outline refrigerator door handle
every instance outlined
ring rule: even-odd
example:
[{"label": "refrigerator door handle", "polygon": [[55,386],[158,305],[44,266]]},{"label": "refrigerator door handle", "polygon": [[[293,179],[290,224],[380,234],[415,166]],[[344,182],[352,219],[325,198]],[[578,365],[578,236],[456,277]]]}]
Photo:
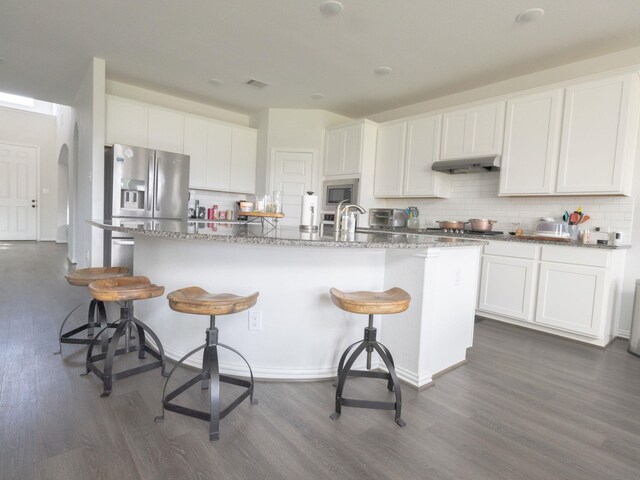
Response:
[{"label": "refrigerator door handle", "polygon": [[116,239],[112,240],[113,244],[114,245],[129,246],[133,246],[134,244],[134,240],[114,240]]},{"label": "refrigerator door handle", "polygon": [[156,157],[154,163],[155,170],[154,175],[154,199],[155,211],[160,211],[159,199],[158,192],[159,188],[158,186],[159,182],[158,173],[159,173],[157,153],[156,152]]},{"label": "refrigerator door handle", "polygon": [[151,211],[152,209],[152,192],[153,186],[155,182],[155,161],[154,156],[150,156],[148,164],[148,172],[146,190],[146,210]]}]

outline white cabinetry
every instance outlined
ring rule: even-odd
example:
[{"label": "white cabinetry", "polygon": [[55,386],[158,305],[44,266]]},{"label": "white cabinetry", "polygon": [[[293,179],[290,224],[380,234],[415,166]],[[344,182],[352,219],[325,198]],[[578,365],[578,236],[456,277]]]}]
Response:
[{"label": "white cabinetry", "polygon": [[374,197],[448,197],[448,177],[444,174],[432,171],[430,166],[439,158],[439,142],[441,131],[442,115],[437,115],[379,126],[375,172]]},{"label": "white cabinetry", "polygon": [[183,114],[163,109],[149,107],[147,110],[148,118],[147,122],[148,128],[148,137],[147,146],[148,148],[178,153],[183,153],[184,137],[184,124],[185,118]]},{"label": "white cabinetry", "polygon": [[255,194],[256,174],[257,140],[257,131],[253,129],[246,129],[234,127],[232,133],[231,164],[229,186],[229,190],[234,192]]},{"label": "white cabinetry", "polygon": [[559,193],[621,193],[630,194],[631,178],[637,134],[638,108],[638,79],[635,73],[580,84],[566,88],[566,96],[557,187]]},{"label": "white cabinetry", "polygon": [[[640,109],[638,73],[606,77],[553,90],[508,100],[504,148],[500,178],[500,195],[575,195],[630,194],[633,168],[638,130],[638,117]],[[564,109],[561,103],[564,93]]]},{"label": "white cabinetry", "polygon": [[596,345],[604,346],[616,335],[625,261],[625,250],[616,250],[492,241],[485,248],[483,257],[478,308],[479,315],[567,337]]},{"label": "white cabinetry", "polygon": [[450,159],[497,154],[501,154],[504,126],[505,101],[501,101],[477,106],[467,109],[444,113],[443,118],[441,159]]},{"label": "white cabinetry", "polygon": [[537,258],[539,247],[531,245],[522,245],[496,242],[492,242],[485,250],[482,260],[480,291],[478,302],[478,310],[507,316],[525,321],[531,321],[533,317],[533,309],[537,275]]},{"label": "white cabinetry", "polygon": [[242,193],[255,193],[255,182],[257,143],[257,130],[250,128],[233,125],[118,97],[107,95],[106,141],[111,144],[120,143],[185,154],[190,156],[190,188],[237,192]]},{"label": "white cabinetry", "polygon": [[190,188],[202,189],[206,189],[207,145],[207,120],[196,117],[186,116],[184,126],[184,154],[190,155],[190,169],[189,182]]},{"label": "white cabinetry", "polygon": [[375,142],[376,126],[373,122],[362,120],[355,123],[329,129],[326,131],[324,162],[324,176],[357,175],[361,173],[363,158],[367,151],[367,144]]},{"label": "white cabinetry", "polygon": [[558,161],[558,149],[560,137],[562,97],[563,90],[557,89],[552,91],[516,98],[508,101],[507,106],[503,155],[501,163],[500,184],[500,194],[547,194],[554,191]]},{"label": "white cabinetry", "polygon": [[142,147],[147,148],[147,108],[142,104],[111,96],[107,96],[106,103],[106,143],[111,144],[117,143],[122,144]]}]

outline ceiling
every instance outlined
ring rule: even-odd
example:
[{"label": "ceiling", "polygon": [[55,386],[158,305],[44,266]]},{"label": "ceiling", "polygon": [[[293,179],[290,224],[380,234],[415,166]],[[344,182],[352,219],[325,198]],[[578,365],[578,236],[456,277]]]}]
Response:
[{"label": "ceiling", "polygon": [[[92,57],[105,58],[108,78],[244,113],[253,113],[268,108],[320,108],[355,118],[430,99],[552,67],[640,45],[640,0],[379,0],[342,0],[345,9],[337,16],[324,16],[320,11],[321,0],[2,0],[0,23],[0,90],[63,104],[71,104]],[[545,9],[545,15],[533,23],[517,23],[514,17],[531,6]],[[244,84],[251,77],[271,85],[261,90]],[[383,76],[372,73],[378,66],[390,66],[394,72]],[[213,77],[223,82],[218,87],[208,83]],[[321,99],[311,99],[312,93],[325,94]]]}]

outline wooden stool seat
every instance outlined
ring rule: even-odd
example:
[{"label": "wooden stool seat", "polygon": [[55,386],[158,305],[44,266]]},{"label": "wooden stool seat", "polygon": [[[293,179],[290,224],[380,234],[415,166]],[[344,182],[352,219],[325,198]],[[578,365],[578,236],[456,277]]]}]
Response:
[{"label": "wooden stool seat", "polygon": [[248,309],[256,304],[260,292],[255,292],[247,296],[240,296],[228,293],[212,294],[197,286],[192,286],[173,291],[167,295],[169,302],[170,308],[175,311],[192,314],[211,315],[225,315],[240,312]]},{"label": "wooden stool seat", "polygon": [[121,277],[126,275],[129,273],[129,269],[125,267],[97,267],[95,268],[87,268],[77,269],[65,275],[65,277],[69,284],[76,286],[87,286],[94,281],[117,277]]},{"label": "wooden stool seat", "polygon": [[103,301],[114,302],[130,301],[147,299],[161,296],[164,292],[164,286],[159,286],[151,283],[148,277],[142,276],[133,276],[131,277],[118,277],[99,280],[93,282],[89,284],[89,289],[91,294],[95,299]]},{"label": "wooden stool seat", "polygon": [[369,314],[390,314],[399,313],[405,311],[409,306],[411,299],[410,295],[402,289],[396,287],[383,292],[358,291],[356,292],[344,292],[334,288],[329,289],[332,301],[338,308],[352,313]]}]

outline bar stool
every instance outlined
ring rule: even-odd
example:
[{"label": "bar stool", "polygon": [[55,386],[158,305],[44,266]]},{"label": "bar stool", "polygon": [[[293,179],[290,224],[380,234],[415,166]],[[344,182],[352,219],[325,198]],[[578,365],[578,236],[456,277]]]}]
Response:
[{"label": "bar stool", "polygon": [[[395,371],[395,365],[391,354],[386,346],[376,340],[376,330],[373,326],[373,318],[375,314],[391,314],[403,312],[409,307],[411,297],[407,292],[399,288],[395,288],[382,292],[343,292],[335,288],[331,288],[330,293],[332,301],[337,307],[347,312],[365,314],[369,315],[368,327],[364,328],[364,339],[354,343],[346,349],[340,359],[337,374],[337,383],[335,411],[329,418],[336,420],[341,413],[341,406],[391,410],[395,410],[395,422],[402,427],[407,424],[401,419],[401,411],[402,401],[400,384]],[[342,394],[348,376],[387,379],[387,389],[395,393],[396,402],[386,402],[344,398]],[[371,354],[375,350],[385,364],[388,372],[371,372]],[[352,370],[352,366],[360,354],[366,350],[367,354],[366,370]],[[348,358],[349,352],[356,347]]]},{"label": "bar stool", "polygon": [[[86,376],[92,371],[103,383],[103,389],[102,398],[111,394],[113,382],[137,374],[160,367],[165,376],[165,358],[162,345],[156,334],[145,324],[134,316],[134,301],[148,299],[160,296],[164,293],[164,287],[152,284],[146,276],[133,276],[131,277],[121,277],[95,281],[89,284],[89,290],[94,299],[104,302],[121,302],[121,317],[117,323],[117,327],[112,337],[109,341],[107,351],[99,354],[93,355],[94,342],[89,347],[86,359]],[[145,359],[147,353],[154,357],[157,361],[113,373],[114,357],[138,351],[138,359]],[[129,331],[136,327],[138,335],[137,345],[129,345],[130,336]],[[159,352],[155,351],[146,344],[146,333],[152,338]],[[118,348],[119,339],[124,335],[125,341],[125,348]],[[96,362],[105,360],[103,371],[96,364]],[[102,336],[108,327],[104,327],[95,338]]]},{"label": "bar stool", "polygon": [[[194,349],[181,358],[177,364],[171,370],[164,386],[162,397],[162,414],[154,419],[158,421],[164,420],[164,411],[167,410],[203,420],[209,421],[209,440],[219,440],[219,421],[225,417],[246,398],[250,397],[250,404],[258,404],[257,400],[253,398],[254,381],[251,367],[243,355],[233,348],[218,342],[218,335],[219,331],[215,324],[216,315],[225,315],[240,312],[248,309],[256,304],[259,292],[246,296],[239,296],[227,293],[217,294],[211,294],[199,287],[193,286],[174,291],[168,294],[170,308],[176,312],[210,316],[210,325],[206,332],[206,340],[204,344]],[[203,366],[201,372],[186,383],[167,394],[166,390],[170,379],[177,368],[193,355],[203,349]],[[249,381],[219,373],[218,347],[224,348],[238,355],[246,364],[249,370],[250,377]],[[209,389],[209,397],[210,409],[206,412],[186,407],[170,402],[198,382],[201,382],[201,390]],[[246,389],[232,401],[230,405],[220,411],[220,382],[232,384]]]},{"label": "bar stool", "polygon": [[[62,354],[62,343],[91,345],[94,341],[94,327],[102,328],[103,324],[107,325],[107,319],[106,310],[103,302],[92,298],[89,304],[87,323],[63,333],[64,327],[67,322],[75,311],[87,303],[85,301],[69,312],[62,323],[59,332],[59,350],[53,354]],[[70,285],[86,287],[91,283],[98,280],[124,276],[129,273],[129,269],[125,267],[98,267],[96,268],[87,268],[77,269],[65,275],[66,280]],[[74,336],[85,330],[87,330],[87,338],[74,338]],[[111,328],[115,328],[114,323]]]}]

